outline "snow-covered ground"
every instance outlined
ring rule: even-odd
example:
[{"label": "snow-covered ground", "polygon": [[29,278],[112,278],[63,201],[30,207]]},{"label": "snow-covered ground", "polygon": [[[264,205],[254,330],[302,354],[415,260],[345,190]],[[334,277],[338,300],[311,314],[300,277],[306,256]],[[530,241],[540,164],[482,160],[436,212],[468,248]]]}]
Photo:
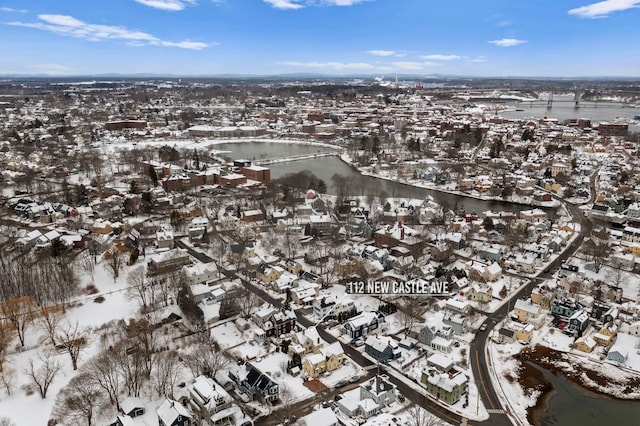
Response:
[{"label": "snow-covered ground", "polygon": [[498,345],[490,341],[487,344],[487,350],[490,360],[489,366],[492,383],[502,404],[507,407],[514,416],[519,419],[522,424],[528,424],[527,420],[527,408],[535,406],[540,393],[536,391],[530,391],[526,393],[519,384],[517,380],[519,373],[518,362],[512,357],[522,349],[522,345],[518,343]]},{"label": "snow-covered ground", "polygon": [[[26,350],[10,351],[5,364],[5,372],[11,379],[11,395],[7,395],[5,388],[0,391],[0,417],[6,417],[19,426],[26,425],[45,425],[50,418],[57,394],[78,372],[73,370],[68,353],[59,353],[48,343],[37,345],[45,340],[45,330],[35,321],[27,331]],[[135,315],[138,310],[137,303],[131,301],[124,290],[126,286],[126,273],[122,273],[116,284],[100,262],[96,268],[93,279],[86,275],[80,278],[83,286],[93,282],[100,292],[89,296],[80,296],[74,307],[68,309],[64,321],[72,324],[76,323],[91,330],[87,344],[81,351],[78,362],[79,369],[88,360],[101,350],[101,343],[94,330],[116,319],[127,319]],[[62,365],[62,369],[53,381],[45,399],[41,399],[25,372],[31,359],[37,368],[43,363],[39,358],[46,353],[52,353],[53,358]],[[105,300],[96,304],[94,300],[101,295]],[[16,337],[16,344],[9,347],[18,349],[19,344]]]}]

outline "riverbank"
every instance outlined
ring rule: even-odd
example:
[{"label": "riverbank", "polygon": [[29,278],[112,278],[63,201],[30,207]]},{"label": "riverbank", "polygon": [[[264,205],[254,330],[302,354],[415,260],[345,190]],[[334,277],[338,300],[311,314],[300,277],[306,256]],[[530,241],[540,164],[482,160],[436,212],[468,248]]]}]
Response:
[{"label": "riverbank", "polygon": [[[420,188],[451,195],[491,202],[492,201],[532,207],[549,208],[551,209],[560,207],[561,203],[557,200],[553,200],[548,202],[538,202],[528,197],[520,197],[512,196],[508,198],[484,195],[477,192],[466,192],[453,189],[444,188],[441,186],[431,185],[420,182],[411,182],[403,181],[379,174],[371,172],[362,167],[358,167],[353,164],[350,157],[345,154],[338,156],[343,162],[362,175],[392,182],[410,187]],[[436,162],[433,166],[437,166]]]},{"label": "riverbank", "polygon": [[540,424],[541,418],[549,409],[549,403],[556,391],[555,387],[538,367],[546,369],[556,376],[562,376],[570,382],[599,396],[611,398],[617,400],[636,401],[640,400],[640,377],[627,373],[613,365],[585,360],[568,353],[557,351],[541,345],[536,345],[530,348],[526,348],[513,357],[519,362],[519,373],[518,382],[523,389],[534,389],[540,393],[535,404],[527,409],[527,421],[531,424]]}]

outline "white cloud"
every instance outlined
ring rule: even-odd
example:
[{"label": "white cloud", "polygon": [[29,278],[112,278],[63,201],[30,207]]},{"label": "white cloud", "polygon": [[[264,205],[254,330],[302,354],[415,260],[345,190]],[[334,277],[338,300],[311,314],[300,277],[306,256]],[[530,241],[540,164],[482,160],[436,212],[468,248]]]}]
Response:
[{"label": "white cloud", "polygon": [[505,38],[501,39],[489,41],[489,43],[502,47],[511,47],[526,43],[526,40],[521,40],[513,38]]},{"label": "white cloud", "polygon": [[424,64],[424,63],[420,62],[406,61],[395,61],[397,62],[392,62],[391,65],[396,68],[404,70],[419,70],[423,68]]},{"label": "white cloud", "polygon": [[24,13],[28,12],[27,10],[23,9],[16,9],[8,7],[0,7],[0,11],[4,12],[13,13]]},{"label": "white cloud", "polygon": [[262,0],[278,9],[288,10],[292,10],[299,9],[305,7],[303,4],[299,4],[298,0]]},{"label": "white cloud", "polygon": [[133,0],[136,2],[146,6],[158,9],[169,11],[178,11],[182,10],[189,5],[192,5],[196,3],[195,0]]},{"label": "white cloud", "polygon": [[34,64],[29,66],[29,68],[36,70],[40,72],[58,74],[69,73],[75,70],[70,67],[65,65],[52,63],[46,64]]},{"label": "white cloud", "polygon": [[330,68],[338,70],[372,70],[376,68],[374,65],[366,63],[353,63],[331,62],[305,62],[287,61],[282,63],[285,65],[294,67],[315,68]]},{"label": "white cloud", "polygon": [[175,42],[161,41],[160,44],[161,46],[170,47],[176,47],[185,49],[196,50],[201,50],[206,48],[210,46],[209,44],[203,42],[185,41]]},{"label": "white cloud", "polygon": [[214,44],[209,43],[195,42],[189,40],[174,42],[163,40],[148,33],[119,26],[103,25],[86,23],[71,16],[65,15],[44,14],[38,16],[41,22],[32,22],[28,23],[15,21],[7,23],[7,25],[38,29],[55,33],[61,35],[74,37],[93,41],[116,40],[124,40],[128,45],[141,46],[151,45],[156,46],[175,47],[194,50],[201,50]]},{"label": "white cloud", "polygon": [[451,54],[452,55],[432,54],[431,55],[427,55],[421,56],[422,59],[429,60],[448,61],[461,59],[461,57],[460,56]]},{"label": "white cloud", "polygon": [[370,50],[366,53],[376,56],[386,57],[389,56],[393,56],[397,54],[397,52],[390,50]]},{"label": "white cloud", "polygon": [[361,3],[369,0],[323,0],[322,3],[327,5],[334,6],[351,6],[355,4]]},{"label": "white cloud", "polygon": [[611,13],[639,7],[640,5],[640,0],[605,0],[600,2],[576,8],[569,10],[568,14],[588,18],[602,18],[606,17]]},{"label": "white cloud", "polygon": [[350,6],[371,0],[262,0],[277,9],[288,10],[294,10],[303,8],[309,6]]}]

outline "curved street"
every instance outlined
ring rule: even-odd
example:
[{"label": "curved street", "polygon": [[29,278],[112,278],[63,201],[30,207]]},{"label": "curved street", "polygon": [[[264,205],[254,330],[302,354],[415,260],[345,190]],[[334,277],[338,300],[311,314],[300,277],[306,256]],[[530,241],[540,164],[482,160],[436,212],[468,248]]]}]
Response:
[{"label": "curved street", "polygon": [[[506,317],[512,304],[507,302],[502,304],[496,311],[488,315],[484,323],[487,324],[487,329],[483,331],[478,330],[476,337],[471,343],[470,354],[472,371],[480,392],[483,403],[488,410],[490,415],[489,420],[482,423],[493,425],[509,425],[514,422],[504,413],[501,401],[491,379],[492,367],[486,358],[486,347],[488,339],[495,326]],[[568,202],[552,193],[553,197],[562,202],[573,217],[580,225],[580,232],[560,254],[557,258],[552,261],[545,270],[550,272],[542,272],[530,279],[528,283],[509,296],[506,300],[511,300],[530,297],[532,290],[543,280],[551,278],[553,271],[574,254],[581,246],[585,238],[590,235],[593,227],[592,222],[584,214],[578,205]],[[597,169],[590,177],[591,198],[585,204],[593,203],[595,199],[595,180],[599,171]]]},{"label": "curved street", "polygon": [[[511,305],[510,300],[530,297],[532,290],[543,280],[551,278],[553,271],[574,254],[581,246],[585,238],[591,234],[592,224],[577,204],[571,203],[552,193],[554,198],[562,202],[572,216],[580,225],[580,232],[558,256],[557,258],[550,262],[544,272],[540,272],[508,297],[505,301],[495,312],[488,314],[484,324],[488,325],[485,331],[478,330],[474,339],[470,345],[469,357],[475,383],[482,401],[489,414],[489,419],[482,422],[473,421],[473,424],[480,424],[506,426],[519,423],[505,410],[491,377],[493,368],[486,356],[487,341],[495,326],[507,316]],[[389,374],[390,379],[397,387],[400,393],[409,400],[449,423],[454,424],[472,424],[460,416],[435,403],[422,393],[417,392],[404,382]],[[264,300],[277,307],[282,307],[282,300],[273,297],[259,287],[232,271],[220,270],[228,277],[240,280],[242,284]],[[342,344],[345,353],[356,363],[370,372],[375,363],[363,356],[360,352],[350,345]],[[316,326],[321,337],[329,343],[337,342],[337,338],[327,332],[322,325],[316,325],[299,310],[295,312],[298,322],[305,327]],[[178,240],[176,245],[187,250],[204,264],[215,261],[204,253],[198,251]],[[314,404],[302,403],[296,405],[299,417],[311,412]],[[591,204],[595,198],[595,181],[598,170],[590,176],[591,197],[585,204]],[[388,373],[386,367],[378,365],[379,371]]]}]

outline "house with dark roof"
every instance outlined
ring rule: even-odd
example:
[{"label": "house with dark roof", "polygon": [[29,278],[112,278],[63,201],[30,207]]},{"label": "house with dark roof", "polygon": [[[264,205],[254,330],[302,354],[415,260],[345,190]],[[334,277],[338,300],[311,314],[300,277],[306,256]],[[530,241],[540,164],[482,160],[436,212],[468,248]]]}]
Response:
[{"label": "house with dark roof", "polygon": [[159,426],[191,426],[193,423],[193,419],[191,413],[179,402],[166,398],[156,412],[158,416]]},{"label": "house with dark roof", "polygon": [[385,375],[378,375],[373,378],[365,382],[360,385],[360,400],[371,399],[380,407],[384,407],[396,402],[397,398],[396,386],[390,382],[389,377]]},{"label": "house with dark roof", "polygon": [[365,352],[381,362],[386,363],[390,360],[394,360],[401,357],[401,353],[398,344],[392,338],[378,338],[378,337],[369,335],[365,342]]},{"label": "house with dark roof", "polygon": [[240,393],[245,393],[253,400],[274,403],[279,399],[279,385],[268,374],[264,373],[252,364],[248,362],[244,366],[244,370],[240,369],[235,373],[229,372],[230,379],[236,384],[237,388]]}]

